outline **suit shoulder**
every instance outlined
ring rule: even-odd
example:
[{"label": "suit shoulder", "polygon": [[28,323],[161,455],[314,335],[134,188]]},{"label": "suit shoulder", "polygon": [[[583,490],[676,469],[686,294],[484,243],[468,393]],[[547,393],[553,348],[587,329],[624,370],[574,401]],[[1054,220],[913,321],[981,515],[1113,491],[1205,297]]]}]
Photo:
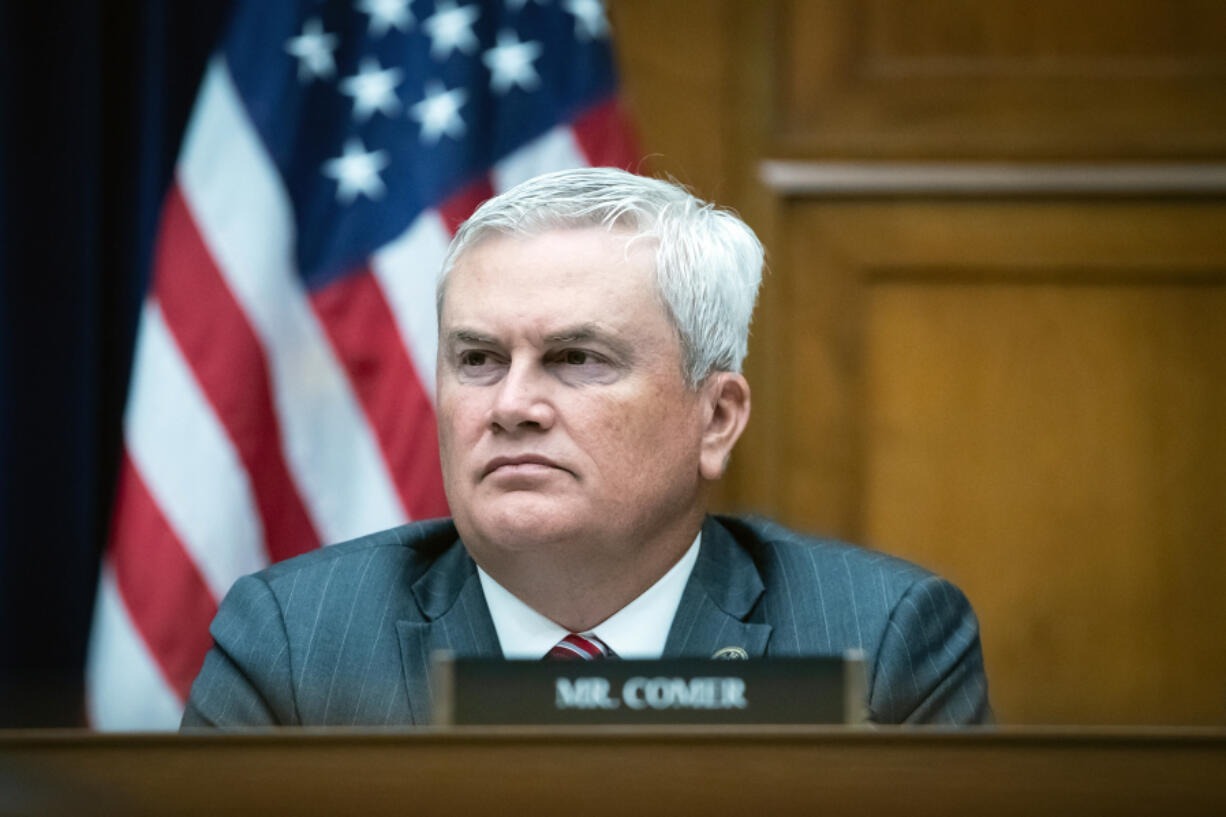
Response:
[{"label": "suit shoulder", "polygon": [[840,571],[854,582],[872,576],[877,582],[885,576],[902,588],[935,576],[931,571],[901,558],[868,548],[833,539],[799,533],[773,521],[759,517],[718,516],[717,520],[744,547],[750,552],[759,564],[774,562],[789,572],[805,569],[816,569],[820,572]]},{"label": "suit shoulder", "polygon": [[457,535],[451,519],[436,519],[407,524],[324,547],[276,563],[254,575],[272,585],[280,584],[284,580],[320,572],[333,572],[353,564],[366,563],[375,558],[404,566],[413,575],[421,574],[441,553],[457,542]]}]

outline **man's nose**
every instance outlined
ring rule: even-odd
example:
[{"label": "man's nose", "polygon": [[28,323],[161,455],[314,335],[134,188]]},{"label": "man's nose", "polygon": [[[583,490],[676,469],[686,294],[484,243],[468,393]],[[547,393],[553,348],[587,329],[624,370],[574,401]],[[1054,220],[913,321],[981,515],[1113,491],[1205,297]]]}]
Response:
[{"label": "man's nose", "polygon": [[554,409],[548,398],[547,375],[530,361],[513,361],[505,377],[496,385],[497,391],[491,411],[491,427],[497,431],[512,432],[523,429],[546,430],[552,426],[554,419]]}]

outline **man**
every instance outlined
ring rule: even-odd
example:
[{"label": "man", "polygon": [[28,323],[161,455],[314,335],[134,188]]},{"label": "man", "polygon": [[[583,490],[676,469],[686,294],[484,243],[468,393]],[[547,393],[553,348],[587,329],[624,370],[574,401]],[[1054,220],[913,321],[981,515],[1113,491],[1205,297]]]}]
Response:
[{"label": "man", "polygon": [[872,551],[804,537],[768,522],[705,516],[708,489],[720,476],[750,413],[750,389],[740,370],[762,269],[763,250],[748,226],[673,185],[609,169],[586,169],[541,176],[485,203],[456,234],[439,285],[438,416],[445,487],[454,519],[411,524],[289,560],[235,583],[211,628],[215,643],[192,690],[183,725],[424,723],[430,718],[429,658],[433,651],[537,660],[556,651],[639,657],[840,655],[854,647],[866,653],[870,717],[877,722],[977,723],[989,717],[976,618],[954,586],[912,565]]}]

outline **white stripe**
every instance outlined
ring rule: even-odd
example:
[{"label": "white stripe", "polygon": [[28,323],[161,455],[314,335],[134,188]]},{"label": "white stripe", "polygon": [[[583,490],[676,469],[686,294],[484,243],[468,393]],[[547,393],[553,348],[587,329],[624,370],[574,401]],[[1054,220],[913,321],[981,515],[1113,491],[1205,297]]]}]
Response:
[{"label": "white stripe", "polygon": [[435,355],[437,336],[437,321],[435,307],[435,287],[450,238],[447,228],[436,211],[430,210],[419,216],[407,230],[373,255],[371,264],[374,275],[395,317],[400,334],[407,347],[423,385],[433,400],[435,391]]},{"label": "white stripe", "polygon": [[288,463],[305,503],[326,544],[401,523],[406,519],[377,443],[344,372],[308,300],[293,263],[295,231],[290,202],[277,173],[247,115],[223,60],[215,58],[207,71],[180,160],[178,176],[187,203],[230,288],[245,311],[265,349]]},{"label": "white stripe", "polygon": [[165,324],[160,308],[151,299],[144,306],[135,353],[132,384],[124,420],[126,448],[154,501],[200,571],[215,599],[221,599],[235,580],[268,564],[260,524],[248,476],[227,434],[217,418]]},{"label": "white stripe", "polygon": [[571,129],[565,126],[558,126],[497,162],[491,171],[492,181],[495,192],[502,192],[537,175],[559,170],[587,166],[588,162]]},{"label": "white stripe", "polygon": [[109,560],[104,560],[95,606],[86,665],[86,702],[89,720],[94,728],[104,730],[177,730],[182,714],[182,705],[162,675],[136,630],[121,599]]}]

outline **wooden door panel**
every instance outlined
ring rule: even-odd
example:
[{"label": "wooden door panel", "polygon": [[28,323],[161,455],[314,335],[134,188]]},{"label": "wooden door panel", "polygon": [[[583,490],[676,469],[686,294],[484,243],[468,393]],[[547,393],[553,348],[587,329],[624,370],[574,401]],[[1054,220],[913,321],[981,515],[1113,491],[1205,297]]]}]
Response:
[{"label": "wooden door panel", "polygon": [[890,284],[870,287],[866,332],[864,536],[896,552],[959,578],[983,618],[985,648],[1001,719],[1017,722],[1112,722],[1128,711],[1141,721],[1226,723],[1226,640],[1217,634],[1226,614],[1226,496],[1226,286],[1134,284],[1050,284]]}]

